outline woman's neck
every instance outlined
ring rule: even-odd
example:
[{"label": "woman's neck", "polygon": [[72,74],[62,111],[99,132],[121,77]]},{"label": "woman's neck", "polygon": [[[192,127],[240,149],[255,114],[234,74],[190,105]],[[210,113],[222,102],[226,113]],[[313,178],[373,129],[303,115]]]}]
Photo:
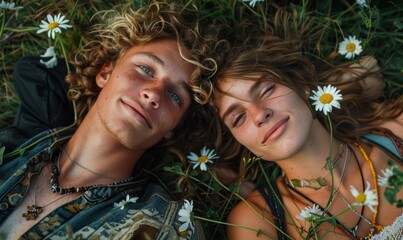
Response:
[{"label": "woman's neck", "polygon": [[313,179],[321,177],[329,172],[327,164],[331,164],[335,176],[341,175],[343,163],[338,164],[346,158],[347,151],[345,149],[346,145],[335,139],[330,139],[330,135],[325,128],[321,126],[320,128],[315,128],[309,136],[304,144],[297,153],[289,158],[276,162],[281,168],[283,172],[289,179],[293,178],[298,179]]}]

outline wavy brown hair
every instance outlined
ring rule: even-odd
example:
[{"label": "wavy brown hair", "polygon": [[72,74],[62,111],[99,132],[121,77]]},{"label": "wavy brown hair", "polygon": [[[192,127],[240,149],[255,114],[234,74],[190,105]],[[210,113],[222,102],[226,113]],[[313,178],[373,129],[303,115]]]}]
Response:
[{"label": "wavy brown hair", "polygon": [[[320,114],[316,116],[305,93],[306,88],[314,89],[318,86],[326,85],[330,83],[340,89],[343,96],[340,109],[334,109],[330,114],[334,131],[334,137],[344,142],[356,142],[362,134],[367,133],[384,121],[396,118],[403,112],[403,96],[394,99],[378,98],[380,99],[362,98],[364,89],[360,81],[371,74],[379,74],[369,72],[356,76],[352,75],[350,79],[342,80],[343,74],[352,70],[351,63],[338,65],[331,64],[331,59],[313,61],[305,56],[301,50],[302,43],[300,39],[283,39],[270,33],[266,34],[250,34],[243,36],[243,40],[233,44],[226,52],[221,52],[214,57],[218,65],[218,69],[213,81],[214,92],[227,95],[217,84],[223,79],[227,81],[236,80],[255,81],[266,79],[288,87],[296,92],[310,108],[314,117],[318,118],[321,123],[329,130],[326,119]],[[220,155],[220,167],[233,169],[239,172],[239,178],[234,180],[239,180],[245,177],[243,171],[248,168],[242,164],[241,158],[255,156],[250,151],[243,147],[232,137],[228,128],[221,122],[217,122],[215,129],[222,134],[215,143]],[[257,173],[256,169],[250,172],[249,178],[255,179]],[[214,107],[214,93],[209,103]],[[220,140],[226,136],[225,142]]]}]

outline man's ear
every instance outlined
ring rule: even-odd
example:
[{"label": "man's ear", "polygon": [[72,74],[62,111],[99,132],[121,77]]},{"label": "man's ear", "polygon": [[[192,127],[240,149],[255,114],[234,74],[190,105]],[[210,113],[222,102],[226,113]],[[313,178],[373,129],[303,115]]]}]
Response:
[{"label": "man's ear", "polygon": [[103,88],[109,79],[110,76],[112,71],[112,63],[107,63],[109,64],[104,64],[99,71],[96,76],[96,82],[98,86],[98,87]]}]

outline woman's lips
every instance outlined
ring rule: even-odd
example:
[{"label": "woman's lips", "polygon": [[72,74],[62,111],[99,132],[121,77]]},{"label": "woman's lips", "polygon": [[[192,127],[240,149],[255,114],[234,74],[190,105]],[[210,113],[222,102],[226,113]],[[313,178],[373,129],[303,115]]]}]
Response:
[{"label": "woman's lips", "polygon": [[263,144],[270,139],[270,140],[274,140],[276,137],[280,136],[283,131],[284,131],[286,126],[285,123],[289,120],[289,116],[287,116],[282,119],[276,122],[275,123],[266,133],[263,138],[262,143]]}]

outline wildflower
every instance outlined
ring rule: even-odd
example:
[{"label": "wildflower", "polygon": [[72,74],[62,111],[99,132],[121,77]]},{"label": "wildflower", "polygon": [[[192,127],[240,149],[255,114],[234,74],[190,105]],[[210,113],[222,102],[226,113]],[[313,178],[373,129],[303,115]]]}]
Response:
[{"label": "wildflower", "polygon": [[345,58],[350,59],[355,57],[355,55],[359,55],[362,51],[361,41],[356,39],[356,37],[354,36],[349,36],[349,37],[344,39],[339,45],[338,51],[340,55],[345,55]]},{"label": "wildflower", "polygon": [[[41,55],[40,54],[41,58],[46,58],[44,59],[40,59],[40,63],[45,65],[48,68],[52,68],[56,66],[57,66],[57,56],[56,54],[53,46],[51,46],[46,50],[45,54]],[[48,59],[46,62],[45,59]],[[51,57],[50,58],[50,59],[47,58]]]},{"label": "wildflower", "polygon": [[20,6],[21,7],[17,7],[16,8],[15,3],[10,3],[6,2],[3,0],[2,0],[0,4],[0,8],[11,10],[16,10],[24,8]]},{"label": "wildflower", "polygon": [[185,199],[182,208],[178,211],[179,218],[178,220],[184,223],[179,227],[179,231],[182,232],[187,230],[189,226],[189,224],[193,232],[194,228],[192,221],[193,201],[189,201]]},{"label": "wildflower", "polygon": [[43,23],[40,26],[41,30],[40,28],[37,32],[39,34],[43,32],[48,31],[48,37],[54,39],[55,39],[55,34],[57,33],[61,33],[61,28],[65,29],[70,28],[73,26],[66,24],[70,21],[67,19],[65,19],[65,16],[61,16],[60,12],[57,16],[56,14],[53,18],[49,13],[47,16],[47,18],[48,22],[47,22],[44,20],[40,21]]},{"label": "wildflower", "polygon": [[243,2],[249,2],[249,4],[251,7],[255,7],[256,3],[258,2],[262,2],[265,0],[243,0]]},{"label": "wildflower", "polygon": [[319,218],[319,216],[323,215],[323,210],[322,212],[317,204],[313,204],[312,208],[311,206],[304,207],[306,208],[303,210],[301,210],[301,212],[296,218],[300,220],[308,221],[312,221],[315,219]]},{"label": "wildflower", "polygon": [[377,197],[376,194],[375,190],[370,190],[370,184],[367,180],[367,186],[364,192],[363,193],[357,192],[359,191],[352,186],[350,186],[350,190],[352,194],[356,199],[356,202],[352,204],[354,205],[359,206],[368,206],[374,213],[375,211],[376,210],[372,207],[378,205]]},{"label": "wildflower", "polygon": [[381,177],[382,176],[378,175],[378,185],[381,186],[390,186],[389,181],[390,183],[390,178],[394,175],[392,169],[394,168],[392,167],[393,168],[388,168],[384,170],[381,170],[383,175],[385,176]]},{"label": "wildflower", "polygon": [[367,2],[366,4],[366,0],[356,0],[356,3],[361,7],[368,7]]},{"label": "wildflower", "polygon": [[206,146],[204,147],[203,147],[201,151],[201,155],[199,156],[193,152],[190,153],[187,157],[192,163],[193,165],[194,163],[193,169],[197,168],[200,164],[200,168],[202,171],[206,171],[207,169],[206,163],[213,163],[212,159],[217,159],[218,157],[214,150],[208,150]]},{"label": "wildflower", "polygon": [[340,95],[340,90],[337,90],[337,88],[330,85],[323,87],[323,90],[319,85],[317,91],[313,91],[314,95],[309,98],[313,100],[316,101],[312,104],[315,105],[315,111],[323,111],[324,114],[327,115],[327,113],[332,111],[332,106],[340,109],[340,105],[338,101],[339,100],[343,99],[341,93]]},{"label": "wildflower", "polygon": [[118,203],[114,203],[114,207],[119,208],[122,210],[124,209],[125,205],[127,205],[129,202],[136,203],[138,199],[138,197],[136,197],[130,198],[129,194],[127,194],[126,199],[127,200],[123,200]]}]

